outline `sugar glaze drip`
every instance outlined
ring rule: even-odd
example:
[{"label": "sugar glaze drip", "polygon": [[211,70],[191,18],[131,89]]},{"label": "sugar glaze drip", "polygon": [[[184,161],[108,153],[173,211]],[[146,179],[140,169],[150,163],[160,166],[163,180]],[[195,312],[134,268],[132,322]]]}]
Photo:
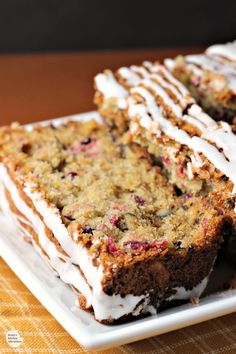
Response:
[{"label": "sugar glaze drip", "polygon": [[[190,55],[185,56],[185,61],[189,69],[198,77],[203,75],[203,71],[208,71],[223,75],[232,91],[236,94],[236,41],[230,43],[214,45],[207,48],[204,54]],[[165,64],[171,71],[174,67],[176,65],[172,59],[166,59]],[[222,90],[223,86],[219,85],[219,90]]]}]

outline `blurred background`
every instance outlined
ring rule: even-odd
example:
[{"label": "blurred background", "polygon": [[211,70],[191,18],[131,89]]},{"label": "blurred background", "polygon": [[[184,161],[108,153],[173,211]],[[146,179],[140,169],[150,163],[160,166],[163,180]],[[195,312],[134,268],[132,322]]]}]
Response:
[{"label": "blurred background", "polygon": [[0,52],[10,52],[76,50],[110,49],[121,48],[172,47],[202,45],[207,45],[214,42],[223,42],[236,38],[236,23],[235,19],[236,9],[236,0],[230,0],[220,1],[206,0],[190,1],[192,0],[169,1],[147,0],[143,1],[79,0],[0,0]]},{"label": "blurred background", "polygon": [[197,53],[202,52],[205,47],[213,43],[230,41],[236,39],[236,0],[215,1],[211,0],[185,0],[173,1],[148,0],[142,1],[120,0],[0,0],[0,125],[7,124],[12,121],[28,122],[57,117],[85,111],[94,110],[93,99],[94,92],[93,83],[94,76],[106,68],[115,69],[124,65],[138,64],[145,60],[161,60],[165,57],[173,57],[178,54]]}]

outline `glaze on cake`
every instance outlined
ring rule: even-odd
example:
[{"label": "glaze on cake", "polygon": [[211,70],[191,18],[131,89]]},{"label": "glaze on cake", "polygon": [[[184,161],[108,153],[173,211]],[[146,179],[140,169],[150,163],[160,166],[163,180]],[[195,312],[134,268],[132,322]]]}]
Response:
[{"label": "glaze on cake", "polygon": [[232,122],[236,114],[236,41],[226,44],[210,46],[203,54],[182,56],[178,56],[175,60],[169,59],[165,59],[165,64],[175,76],[187,86],[197,101],[214,119]]}]

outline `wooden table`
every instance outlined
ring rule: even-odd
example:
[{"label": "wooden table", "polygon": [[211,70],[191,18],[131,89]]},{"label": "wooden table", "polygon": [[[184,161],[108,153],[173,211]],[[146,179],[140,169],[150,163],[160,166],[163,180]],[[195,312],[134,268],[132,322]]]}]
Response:
[{"label": "wooden table", "polygon": [[128,65],[136,63],[140,63],[144,60],[161,60],[166,57],[170,56],[174,56],[179,53],[199,52],[202,48],[190,48],[186,49],[152,49],[125,51],[81,52],[57,53],[33,54],[0,55],[0,125],[4,125],[14,121],[18,121],[22,123],[35,121],[58,117],[70,114],[92,110],[95,108],[93,104],[93,79],[95,74],[106,68],[113,69],[123,65]]}]

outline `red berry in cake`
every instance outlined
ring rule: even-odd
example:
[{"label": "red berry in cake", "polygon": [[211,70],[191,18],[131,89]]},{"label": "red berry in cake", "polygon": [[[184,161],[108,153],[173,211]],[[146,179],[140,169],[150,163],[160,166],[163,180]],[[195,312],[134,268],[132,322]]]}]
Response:
[{"label": "red berry in cake", "polygon": [[89,138],[86,138],[84,139],[71,147],[70,146],[70,151],[72,154],[76,154],[77,153],[82,152],[90,156],[95,157],[98,153],[98,151],[97,140]]},{"label": "red berry in cake", "polygon": [[120,249],[115,242],[112,236],[109,236],[108,239],[108,245],[107,247],[108,253],[114,256],[117,256],[123,254],[122,250],[120,250]]},{"label": "red berry in cake", "polygon": [[109,218],[109,222],[113,225],[117,225],[116,224],[119,218],[117,215],[113,215]]},{"label": "red berry in cake", "polygon": [[151,244],[152,249],[154,247],[159,248],[163,250],[167,248],[168,246],[168,242],[165,240],[161,241],[155,241],[152,243]]},{"label": "red berry in cake", "polygon": [[162,156],[161,155],[161,160],[164,166],[166,166],[170,164],[170,159],[168,157]]},{"label": "red berry in cake", "polygon": [[71,178],[72,180],[78,175],[77,172],[72,171],[68,173],[67,176]]},{"label": "red berry in cake", "polygon": [[186,167],[184,162],[183,161],[180,165],[179,169],[179,173],[181,177],[185,177],[185,173],[186,175],[185,170]]},{"label": "red berry in cake", "polygon": [[143,241],[129,241],[124,244],[127,247],[135,251],[138,250],[138,251],[147,250],[154,248],[160,249],[163,250],[167,248],[168,246],[168,242],[165,240],[161,241],[155,241],[151,242]]},{"label": "red berry in cake", "polygon": [[134,198],[135,202],[140,206],[143,206],[144,205],[146,201],[144,199],[137,195],[135,195]]}]

